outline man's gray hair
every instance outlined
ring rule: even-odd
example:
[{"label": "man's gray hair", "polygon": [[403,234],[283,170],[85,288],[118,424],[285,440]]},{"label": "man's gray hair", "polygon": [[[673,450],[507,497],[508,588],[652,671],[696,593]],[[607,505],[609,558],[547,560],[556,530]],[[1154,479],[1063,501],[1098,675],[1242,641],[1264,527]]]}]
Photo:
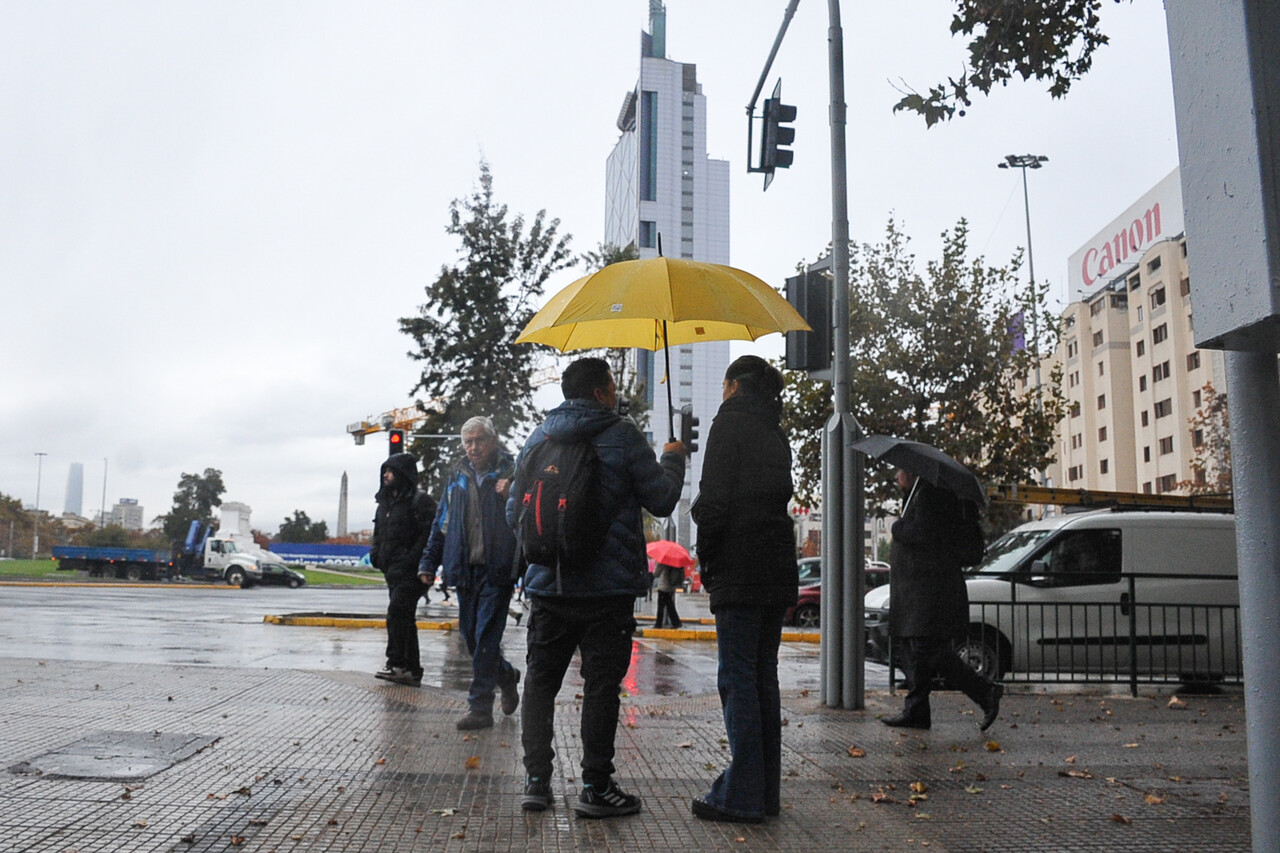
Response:
[{"label": "man's gray hair", "polygon": [[483,416],[473,416],[466,421],[461,427],[459,435],[463,438],[470,432],[481,431],[490,437],[497,438],[497,433],[492,421],[489,417]]}]

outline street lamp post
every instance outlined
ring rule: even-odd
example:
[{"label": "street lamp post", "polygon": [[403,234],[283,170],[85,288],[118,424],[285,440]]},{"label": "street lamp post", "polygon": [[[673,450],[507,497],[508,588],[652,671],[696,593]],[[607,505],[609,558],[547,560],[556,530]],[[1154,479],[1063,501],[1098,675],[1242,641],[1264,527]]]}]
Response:
[{"label": "street lamp post", "polygon": [[45,452],[36,452],[34,455],[38,458],[38,466],[37,489],[35,503],[35,509],[33,517],[33,536],[32,559],[36,558],[39,548],[39,534],[38,530],[39,520],[39,513],[40,493],[42,474],[42,467],[43,457],[47,455]]},{"label": "street lamp post", "polygon": [[[1027,250],[1029,274],[1029,283],[1033,299],[1035,295],[1035,283],[1027,177],[1027,169],[1038,169],[1049,160],[1047,156],[1025,154],[1027,155],[1006,155],[1005,161],[997,164],[1000,169],[1016,168],[1021,169],[1024,194],[1024,209],[1027,237]],[[1041,406],[1041,368],[1038,347],[1038,320],[1036,307],[1033,301],[1031,314],[1032,352],[1035,363],[1035,379],[1037,407]]]}]

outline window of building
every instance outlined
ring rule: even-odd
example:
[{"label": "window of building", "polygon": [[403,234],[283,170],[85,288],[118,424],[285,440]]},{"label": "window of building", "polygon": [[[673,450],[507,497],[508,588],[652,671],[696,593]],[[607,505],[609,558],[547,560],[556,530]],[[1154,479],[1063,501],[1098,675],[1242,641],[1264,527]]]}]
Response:
[{"label": "window of building", "polygon": [[1180,296],[1187,297],[1190,293],[1190,283],[1189,278],[1182,278],[1180,281]]},{"label": "window of building", "polygon": [[1166,301],[1166,292],[1163,286],[1152,290],[1150,294],[1150,303],[1153,310],[1160,306],[1164,305]]},{"label": "window of building", "polygon": [[1147,378],[1145,374],[1144,374],[1139,377],[1139,391],[1147,391]]},{"label": "window of building", "polygon": [[1138,304],[1137,309],[1137,320],[1139,323],[1143,322],[1144,317],[1143,316],[1143,306]]},{"label": "window of building", "polygon": [[1113,294],[1110,298],[1111,307],[1115,309],[1127,309],[1128,302],[1127,295],[1123,293]]},{"label": "window of building", "polygon": [[1194,480],[1196,484],[1202,486],[1207,484],[1207,478],[1205,470],[1201,468],[1196,470],[1194,473]]},{"label": "window of building", "polygon": [[1071,403],[1069,413],[1070,411],[1070,417],[1078,417],[1081,412],[1081,404],[1077,401]]},{"label": "window of building", "polygon": [[1099,427],[1098,434],[1098,441],[1103,442],[1107,441],[1107,426]]},{"label": "window of building", "polygon": [[1092,342],[1093,340],[1093,346],[1096,347],[1101,346],[1104,340],[1104,336],[1102,331],[1098,331],[1093,334]]},{"label": "window of building", "polygon": [[1202,393],[1199,389],[1192,392],[1192,400],[1193,408],[1199,409],[1202,404]]},{"label": "window of building", "polygon": [[1078,342],[1074,339],[1070,339],[1067,343],[1067,356],[1069,359],[1075,357],[1078,353]]},{"label": "window of building", "polygon": [[1104,475],[1108,473],[1109,464],[1109,460],[1105,459],[1100,461],[1100,473]]},{"label": "window of building", "polygon": [[1101,313],[1105,305],[1104,300],[1099,299],[1090,304],[1090,315],[1095,316]]},{"label": "window of building", "polygon": [[1162,324],[1154,329],[1153,328],[1152,337],[1153,345],[1158,344],[1167,339],[1168,335],[1167,324]]},{"label": "window of building", "polygon": [[1149,425],[1149,417],[1148,413],[1145,409],[1144,411],[1142,411],[1140,416],[1141,424],[1144,428]]},{"label": "window of building", "polygon": [[1153,382],[1158,382],[1170,377],[1171,373],[1170,364],[1169,360],[1165,362],[1155,365],[1153,371]]},{"label": "window of building", "polygon": [[641,220],[639,224],[639,246],[643,248],[656,248],[656,222]]},{"label": "window of building", "polygon": [[1200,351],[1194,351],[1187,356],[1187,370],[1191,371],[1199,368],[1201,363],[1200,355]]},{"label": "window of building", "polygon": [[1162,260],[1160,256],[1157,256],[1150,261],[1147,265],[1147,270],[1148,274],[1153,274],[1162,267]]},{"label": "window of building", "polygon": [[1129,278],[1128,282],[1130,290],[1136,290],[1140,285],[1140,276],[1136,273]]},{"label": "window of building", "polygon": [[1168,398],[1155,404],[1154,410],[1156,419],[1159,419],[1171,415],[1172,413],[1171,399]]},{"label": "window of building", "polygon": [[1100,361],[1097,365],[1099,377],[1104,375],[1104,363]]},{"label": "window of building", "polygon": [[1165,493],[1174,491],[1177,486],[1177,482],[1176,475],[1170,474],[1158,478],[1157,483],[1157,493]]},{"label": "window of building", "polygon": [[642,200],[656,201],[657,177],[658,137],[657,119],[658,107],[656,91],[643,91],[641,101],[641,125],[642,133],[640,139],[640,192]]},{"label": "window of building", "polygon": [[1151,462],[1151,450],[1150,446],[1145,446],[1143,449],[1143,461],[1147,463]]},{"label": "window of building", "polygon": [[1136,352],[1136,356],[1141,357],[1145,354],[1145,341],[1140,340],[1135,343]]},{"label": "window of building", "polygon": [[1070,329],[1074,327],[1076,320],[1075,315],[1070,315],[1065,318],[1065,328]]},{"label": "window of building", "polygon": [[1100,411],[1106,408],[1106,395],[1104,394],[1098,396],[1097,401],[1097,407]]},{"label": "window of building", "polygon": [[1069,376],[1069,387],[1074,387],[1079,384],[1079,371],[1073,371]]},{"label": "window of building", "polygon": [[1152,494],[1152,483],[1148,481],[1143,484],[1143,492],[1146,494]]},{"label": "window of building", "polygon": [[1083,478],[1083,471],[1082,466],[1072,466],[1068,471],[1068,480],[1071,482],[1075,482]]},{"label": "window of building", "polygon": [[1078,433],[1071,436],[1070,443],[1071,449],[1079,449],[1082,445],[1082,434]]},{"label": "window of building", "polygon": [[1196,429],[1192,431],[1192,445],[1196,448],[1201,448],[1204,444],[1204,433],[1203,429]]},{"label": "window of building", "polygon": [[1172,436],[1164,437],[1159,439],[1159,451],[1160,455],[1166,455],[1173,452],[1173,440]]}]

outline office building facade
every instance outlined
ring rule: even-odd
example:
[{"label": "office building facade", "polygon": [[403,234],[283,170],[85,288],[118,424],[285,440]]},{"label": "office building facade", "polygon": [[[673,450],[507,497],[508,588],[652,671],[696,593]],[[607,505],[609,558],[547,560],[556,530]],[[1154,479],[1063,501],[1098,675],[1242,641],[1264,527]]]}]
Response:
[{"label": "office building facade", "polygon": [[[620,136],[606,163],[605,242],[621,247],[635,244],[641,258],[663,256],[729,264],[729,162],[708,158],[706,144],[706,100],[697,81],[696,65],[665,59],[665,7],[657,0],[650,0],[650,30],[641,36],[640,77],[634,89],[626,94],[617,121]],[[700,420],[703,438],[721,401],[721,380],[730,360],[729,342],[707,342],[670,349],[671,407],[677,411],[687,403]],[[664,378],[667,368],[662,352],[636,351],[633,355],[637,375],[645,385],[649,403],[649,433],[658,446],[667,440],[668,408]],[[688,467],[685,495],[674,518],[676,539],[688,545],[695,534],[688,514],[701,472],[701,454],[694,454]]]}]

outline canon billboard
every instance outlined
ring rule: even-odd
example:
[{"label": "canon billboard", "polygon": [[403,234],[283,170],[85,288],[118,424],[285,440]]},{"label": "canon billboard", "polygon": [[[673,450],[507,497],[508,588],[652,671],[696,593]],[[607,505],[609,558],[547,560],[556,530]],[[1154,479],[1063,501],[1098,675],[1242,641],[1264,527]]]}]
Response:
[{"label": "canon billboard", "polygon": [[1183,212],[1179,171],[1176,167],[1171,173],[1069,258],[1069,289],[1075,299],[1086,298],[1132,266],[1150,246],[1159,241],[1177,236],[1183,232]]}]

